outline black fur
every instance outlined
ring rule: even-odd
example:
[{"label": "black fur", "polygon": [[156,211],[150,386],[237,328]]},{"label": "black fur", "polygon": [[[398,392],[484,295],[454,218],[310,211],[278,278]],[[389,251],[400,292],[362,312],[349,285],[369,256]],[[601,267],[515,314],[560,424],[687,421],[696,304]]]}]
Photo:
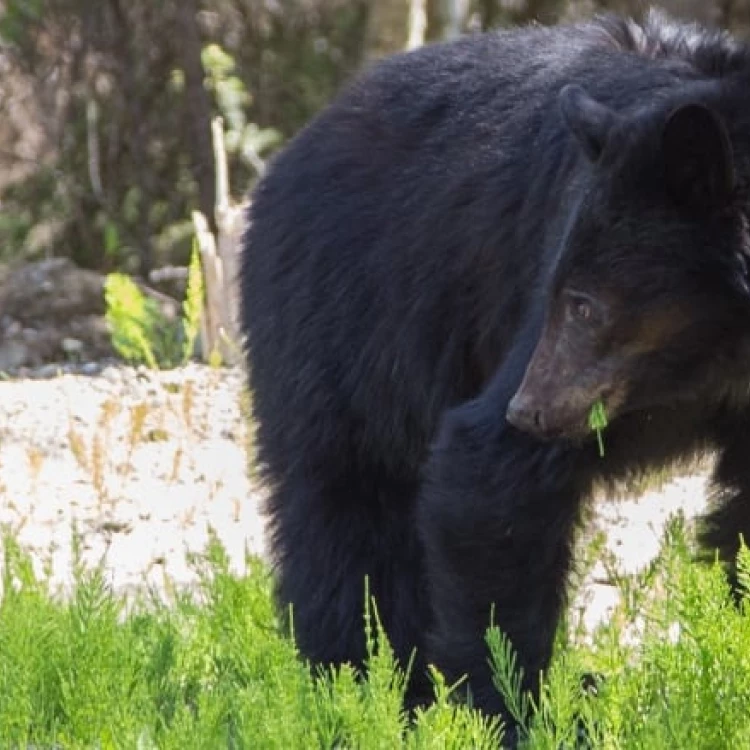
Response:
[{"label": "black fur", "polygon": [[[423,694],[424,659],[437,664],[452,680],[467,672],[474,702],[487,711],[503,713],[503,706],[492,686],[483,637],[491,610],[518,650],[531,688],[548,662],[571,561],[571,540],[582,502],[595,480],[618,479],[710,446],[719,450],[720,505],[706,525],[705,539],[731,560],[741,531],[750,538],[750,304],[746,268],[750,168],[750,49],[721,34],[650,15],[642,25],[612,17],[567,27],[522,29],[477,36],[387,59],[356,80],[277,157],[253,196],[242,266],[242,318],[247,341],[260,466],[271,490],[268,509],[281,605],[292,604],[294,630],[301,652],[315,663],[362,662],[365,575],[396,653],[404,662],[418,649],[412,698]],[[561,301],[571,285],[614,299],[614,333],[598,343],[571,382],[589,383],[596,366],[627,350],[634,340],[638,353],[619,356],[604,459],[590,438],[572,435],[545,441],[510,426],[504,415],[544,334],[567,309]],[[659,315],[676,329],[658,338],[649,326]],[[583,393],[582,408],[605,387],[598,381]]]}]

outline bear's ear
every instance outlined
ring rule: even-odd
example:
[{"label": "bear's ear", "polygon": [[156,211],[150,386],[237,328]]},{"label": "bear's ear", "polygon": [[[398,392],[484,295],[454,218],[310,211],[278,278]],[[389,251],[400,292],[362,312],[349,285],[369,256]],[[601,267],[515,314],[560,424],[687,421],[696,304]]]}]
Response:
[{"label": "bear's ear", "polygon": [[613,126],[618,122],[619,116],[611,109],[590,97],[579,85],[569,84],[562,88],[559,94],[559,104],[565,123],[580,143],[589,159],[594,162],[598,160],[606,144]]},{"label": "bear's ear", "polygon": [[665,163],[667,186],[674,200],[680,205],[695,210],[713,210],[725,206],[730,200],[734,184],[734,168],[731,142],[724,124],[720,117],[707,107],[697,104],[688,104],[677,109],[668,118],[662,134],[662,146]]}]

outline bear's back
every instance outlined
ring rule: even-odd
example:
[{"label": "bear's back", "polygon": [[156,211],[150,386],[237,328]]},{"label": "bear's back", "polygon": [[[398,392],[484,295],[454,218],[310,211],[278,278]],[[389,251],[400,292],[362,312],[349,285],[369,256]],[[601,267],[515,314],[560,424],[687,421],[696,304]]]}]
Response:
[{"label": "bear's back", "polygon": [[652,15],[641,25],[614,17],[554,28],[531,27],[479,35],[398,55],[372,66],[354,81],[275,159],[254,195],[243,258],[243,319],[250,349],[261,422],[296,411],[294,432],[307,433],[297,422],[305,415],[319,426],[340,408],[356,416],[366,445],[390,443],[392,452],[420,459],[443,409],[476,395],[499,362],[536,297],[566,213],[562,204],[580,166],[579,153],[560,116],[556,93],[569,81],[582,85],[591,96],[619,111],[641,108],[691,85],[750,72],[750,54],[724,34],[701,31]]}]

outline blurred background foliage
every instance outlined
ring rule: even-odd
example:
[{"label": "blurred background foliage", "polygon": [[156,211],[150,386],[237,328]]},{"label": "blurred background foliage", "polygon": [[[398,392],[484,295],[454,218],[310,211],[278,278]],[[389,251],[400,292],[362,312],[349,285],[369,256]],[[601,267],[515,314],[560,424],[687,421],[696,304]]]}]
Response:
[{"label": "blurred background foliage", "polygon": [[[429,41],[530,20],[551,23],[609,10],[639,14],[644,4],[638,0],[129,0],[0,0],[0,263],[67,255],[79,265],[104,271],[119,270],[144,276],[166,264],[188,265],[192,237],[191,210],[197,208],[212,217],[215,193],[210,121],[216,115],[223,116],[234,196],[242,196],[263,171],[265,160],[325,104],[352,73],[376,57]],[[664,0],[661,4],[673,14],[730,28],[744,36],[750,27],[750,0]]]}]

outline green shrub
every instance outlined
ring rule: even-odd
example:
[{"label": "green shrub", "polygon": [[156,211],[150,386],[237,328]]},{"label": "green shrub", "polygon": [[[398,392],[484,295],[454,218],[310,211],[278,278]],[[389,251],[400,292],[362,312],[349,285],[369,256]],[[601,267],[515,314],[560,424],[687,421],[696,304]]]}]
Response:
[{"label": "green shrub", "polygon": [[[76,585],[69,599],[52,598],[13,539],[6,536],[0,605],[0,747],[158,748],[163,749],[242,748],[292,750],[299,748],[356,748],[360,750],[497,748],[503,731],[500,721],[485,718],[456,699],[457,690],[432,668],[436,700],[408,717],[401,708],[405,679],[380,628],[375,608],[370,608],[365,619],[369,658],[366,680],[347,666],[313,676],[281,629],[274,608],[270,573],[261,562],[248,556],[246,576],[231,575],[226,554],[216,540],[192,562],[200,580],[192,595],[175,593],[171,606],[146,596],[128,607],[111,591],[101,570],[86,572],[76,564]],[[512,647],[496,627],[488,629],[488,655],[495,671],[497,686],[520,725],[520,747],[525,750],[557,750],[561,748],[733,750],[750,746],[750,606],[732,600],[720,566],[692,565],[683,532],[676,524],[670,531],[662,555],[646,573],[628,582],[643,594],[632,598],[625,589],[621,611],[596,633],[592,644],[559,647],[538,696],[524,695]],[[750,581],[750,553],[743,547],[738,559],[742,587]],[[583,672],[602,673],[595,693],[581,688]]]},{"label": "green shrub", "polygon": [[188,281],[185,299],[183,303],[183,338],[182,363],[189,361],[195,350],[195,345],[200,331],[201,319],[205,294],[200,254],[197,241],[194,239],[188,271]]},{"label": "green shrub", "polygon": [[113,345],[118,354],[130,364],[143,364],[153,369],[176,367],[186,363],[192,357],[200,326],[204,294],[203,279],[198,249],[194,246],[189,268],[187,292],[182,306],[183,318],[171,321],[164,315],[156,301],[146,296],[129,276],[119,273],[108,274],[105,285],[106,319],[110,329]]}]

